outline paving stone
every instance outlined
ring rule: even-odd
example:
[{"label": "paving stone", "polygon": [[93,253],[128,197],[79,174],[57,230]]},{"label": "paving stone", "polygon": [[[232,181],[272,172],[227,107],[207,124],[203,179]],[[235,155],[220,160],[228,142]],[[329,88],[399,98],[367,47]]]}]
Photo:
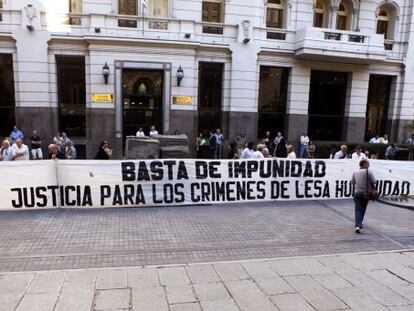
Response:
[{"label": "paving stone", "polygon": [[237,306],[233,300],[228,299],[226,300],[225,300],[205,301],[201,302],[202,310],[205,311],[238,311],[240,310]]},{"label": "paving stone", "polygon": [[354,268],[358,269],[369,270],[373,270],[386,269],[391,264],[392,256],[385,254],[365,254],[347,255],[342,257],[342,260],[353,266]]},{"label": "paving stone", "polygon": [[132,288],[132,301],[133,311],[169,311],[167,300],[164,288],[160,287],[154,287],[150,288]]},{"label": "paving stone", "polygon": [[186,268],[192,282],[193,283],[205,284],[206,283],[215,283],[220,281],[220,279],[217,274],[216,272],[211,265],[190,265],[186,267]]},{"label": "paving stone", "polygon": [[125,269],[107,269],[109,270],[104,270],[98,271],[97,276],[96,285],[96,289],[109,289],[126,288],[128,284],[127,283],[127,270]]},{"label": "paving stone", "polygon": [[269,263],[265,261],[251,261],[249,262],[243,262],[242,265],[250,276],[255,279],[266,279],[278,277],[276,273],[271,267]]},{"label": "paving stone", "polygon": [[278,278],[266,279],[256,279],[255,281],[258,286],[262,289],[262,291],[269,295],[273,295],[296,292],[295,291],[285,280],[284,280],[280,277],[276,277]]},{"label": "paving stone", "polygon": [[25,295],[15,311],[52,311],[54,307],[55,303],[58,298],[58,293],[33,293]]},{"label": "paving stone", "polygon": [[108,289],[106,290],[98,290],[96,293],[94,310],[98,311],[102,310],[123,309],[130,309],[131,293],[130,289]]},{"label": "paving stone", "polygon": [[0,282],[0,294],[17,293],[24,293],[35,276],[35,274],[11,274],[9,275],[4,275],[1,281]]},{"label": "paving stone", "polygon": [[293,287],[314,307],[319,310],[328,310],[345,309],[347,306],[336,297],[329,291],[324,288],[318,283],[309,276],[290,276],[285,278],[288,283]]},{"label": "paving stone", "polygon": [[295,259],[282,259],[269,261],[274,270],[280,275],[285,276],[294,275],[311,274],[315,274],[330,273],[331,271],[315,259],[313,258],[299,258]]},{"label": "paving stone", "polygon": [[30,293],[47,293],[58,292],[60,289],[66,276],[66,272],[43,272],[37,274],[31,283],[30,287],[28,291]]},{"label": "paving stone", "polygon": [[159,279],[158,276],[158,272],[156,268],[148,267],[144,267],[146,268],[129,268],[127,269],[128,279],[128,285],[129,287],[140,288],[155,287],[159,287],[160,285]]},{"label": "paving stone", "polygon": [[179,304],[171,305],[170,307],[171,311],[201,311],[200,305],[197,303],[188,303],[184,304]]},{"label": "paving stone", "polygon": [[192,288],[190,285],[181,285],[177,286],[171,285],[167,285],[166,288],[167,299],[170,305],[171,304],[178,304],[196,302]]},{"label": "paving stone", "polygon": [[354,285],[354,286],[359,288],[369,295],[374,299],[383,305],[387,306],[404,305],[409,304],[409,301],[408,301],[387,287],[379,283],[372,279],[367,275],[360,272],[354,272],[350,273],[346,272],[340,272],[339,274],[345,279]]},{"label": "paving stone", "polygon": [[159,268],[158,271],[160,279],[161,284],[165,286],[168,285],[185,285],[190,284],[190,281],[187,275],[186,271],[184,267],[166,267],[164,268]]},{"label": "paving stone", "polygon": [[414,286],[413,284],[409,284],[411,285],[401,286],[394,288],[394,291],[408,300],[412,303],[414,304]]},{"label": "paving stone", "polygon": [[94,291],[97,271],[88,270],[82,271],[81,269],[77,271],[68,271],[66,278],[62,286],[61,291],[65,293],[77,292],[82,291],[88,292],[89,291]]},{"label": "paving stone", "polygon": [[24,293],[22,292],[20,293],[0,293],[0,306],[1,306],[0,310],[5,311],[14,311],[18,303],[23,296]]},{"label": "paving stone", "polygon": [[372,271],[365,271],[365,275],[366,274],[376,281],[386,286],[388,286],[392,288],[395,287],[407,285],[409,284],[408,282],[398,277],[387,270],[376,270]]},{"label": "paving stone", "polygon": [[226,287],[227,287],[236,303],[240,306],[241,310],[250,311],[266,311],[271,310],[273,311],[277,309],[269,299],[256,285],[253,281],[249,280],[240,280],[238,281],[233,281],[225,282]]},{"label": "paving stone", "polygon": [[389,307],[389,310],[392,311],[414,311],[414,305],[408,305],[406,306],[395,306]]},{"label": "paving stone", "polygon": [[95,282],[96,278],[97,272],[96,270],[71,270],[67,272],[67,275],[65,281],[68,282]]},{"label": "paving stone", "polygon": [[214,268],[217,272],[221,280],[225,281],[240,280],[247,279],[250,277],[249,276],[240,263],[217,263],[219,264],[214,264]]},{"label": "paving stone", "polygon": [[344,288],[336,289],[332,292],[343,301],[350,307],[355,311],[386,311],[387,309],[381,305],[361,290],[355,287]]},{"label": "paving stone", "polygon": [[271,299],[276,305],[280,310],[287,311],[314,311],[314,310],[299,294],[295,293],[287,293],[289,294],[285,294],[273,296],[272,295]]},{"label": "paving stone", "polygon": [[325,256],[327,257],[322,257],[315,259],[317,260],[325,266],[332,271],[341,272],[353,272],[357,270],[352,266],[344,261],[339,257],[335,256]]},{"label": "paving stone", "polygon": [[339,276],[339,275],[332,273],[328,274],[322,274],[312,275],[313,280],[314,279],[324,287],[329,290],[340,288],[350,287],[353,285]]},{"label": "paving stone", "polygon": [[410,283],[414,284],[414,269],[409,268],[401,265],[393,265],[388,268],[388,269],[390,272],[405,280]]},{"label": "paving stone", "polygon": [[[94,295],[94,291],[87,291],[79,290],[77,291],[63,292],[60,296],[54,311],[90,311],[92,307]],[[75,281],[71,283],[76,283]]]},{"label": "paving stone", "polygon": [[194,284],[193,287],[195,291],[197,297],[199,301],[216,300],[224,300],[229,299],[231,298],[227,290],[222,283],[208,283],[204,284]]}]

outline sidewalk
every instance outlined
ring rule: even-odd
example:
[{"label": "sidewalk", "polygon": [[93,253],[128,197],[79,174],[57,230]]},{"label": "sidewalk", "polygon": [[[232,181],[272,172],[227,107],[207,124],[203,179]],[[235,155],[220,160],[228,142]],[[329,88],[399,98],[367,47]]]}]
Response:
[{"label": "sidewalk", "polygon": [[285,310],[301,311],[314,310],[352,310],[375,311],[388,310],[401,311],[414,310],[414,251],[384,252],[259,260],[206,264],[176,265],[172,266],[115,268],[38,272],[0,273],[0,310],[5,311],[11,310],[26,311],[71,310],[75,311],[106,310],[181,311],[232,311],[241,310],[252,311]]}]

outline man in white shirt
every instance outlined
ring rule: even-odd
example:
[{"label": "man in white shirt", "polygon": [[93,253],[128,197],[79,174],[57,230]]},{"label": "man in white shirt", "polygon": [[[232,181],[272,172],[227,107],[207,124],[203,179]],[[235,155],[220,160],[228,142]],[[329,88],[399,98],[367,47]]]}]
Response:
[{"label": "man in white shirt", "polygon": [[381,143],[381,139],[380,139],[379,135],[376,135],[376,136],[370,139],[369,143],[372,144],[379,144]]},{"label": "man in white shirt", "polygon": [[148,134],[152,137],[153,136],[155,136],[159,134],[157,130],[156,130],[154,125],[152,125],[150,129],[150,133]]},{"label": "man in white shirt", "polygon": [[10,146],[10,144],[8,140],[4,140],[0,149],[0,161],[11,161],[13,158],[14,153],[14,149]]},{"label": "man in white shirt", "polygon": [[409,162],[410,160],[414,160],[414,133],[410,135],[412,136],[406,140],[406,144],[408,145],[408,154],[409,152],[408,158]]},{"label": "man in white shirt", "polygon": [[252,158],[255,159],[264,159],[264,154],[263,156],[262,150],[264,149],[264,145],[258,145],[256,149],[257,150],[253,152]]},{"label": "man in white shirt", "polygon": [[247,146],[243,151],[240,157],[240,159],[249,159],[253,157],[253,156],[255,145],[253,142],[249,142],[247,145]]},{"label": "man in white shirt", "polygon": [[358,161],[365,159],[367,159],[366,155],[363,153],[361,147],[357,146],[355,149],[355,151],[352,155],[352,160],[360,160]]},{"label": "man in white shirt", "polygon": [[13,160],[17,161],[26,160],[30,160],[29,150],[28,146],[24,144],[22,139],[17,139],[15,144],[13,146],[14,151]]},{"label": "man in white shirt", "polygon": [[300,138],[300,157],[303,158],[307,158],[308,156],[308,145],[310,141],[309,136],[308,138],[307,133],[304,132]]},{"label": "man in white shirt", "polygon": [[340,150],[335,154],[334,159],[347,159],[348,157],[348,149],[346,145],[342,145],[340,148]]},{"label": "man in white shirt", "polygon": [[145,137],[145,134],[142,128],[139,128],[137,132],[136,133],[136,137]]}]

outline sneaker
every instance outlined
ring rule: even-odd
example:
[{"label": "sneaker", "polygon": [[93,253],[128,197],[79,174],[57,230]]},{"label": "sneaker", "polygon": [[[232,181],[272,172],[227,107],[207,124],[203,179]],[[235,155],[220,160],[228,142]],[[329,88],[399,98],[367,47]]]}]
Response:
[{"label": "sneaker", "polygon": [[355,228],[355,233],[360,233],[360,228],[358,227]]}]

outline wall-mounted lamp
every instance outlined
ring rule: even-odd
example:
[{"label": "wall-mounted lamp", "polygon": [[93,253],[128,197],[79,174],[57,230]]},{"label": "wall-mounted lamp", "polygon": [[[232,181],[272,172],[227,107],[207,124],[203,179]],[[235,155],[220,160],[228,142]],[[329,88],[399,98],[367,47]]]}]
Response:
[{"label": "wall-mounted lamp", "polygon": [[95,27],[94,31],[95,29],[95,33],[101,33],[101,28],[99,27]]},{"label": "wall-mounted lamp", "polygon": [[31,32],[33,32],[35,30],[33,25],[26,25],[27,29]]},{"label": "wall-mounted lamp", "polygon": [[36,8],[31,4],[26,4],[28,5],[24,8],[26,12],[27,22],[27,26],[26,24],[27,29],[31,32],[33,32],[35,29],[33,25],[33,22],[36,16]]},{"label": "wall-mounted lamp", "polygon": [[181,66],[181,64],[177,70],[176,76],[177,80],[177,86],[179,87],[181,84],[181,82],[184,77],[184,72]]},{"label": "wall-mounted lamp", "polygon": [[186,39],[189,39],[191,37],[191,33],[185,33],[185,35],[184,35]]},{"label": "wall-mounted lamp", "polygon": [[105,84],[108,84],[108,79],[110,74],[110,70],[108,65],[107,64],[106,62],[102,69],[102,74],[104,78],[105,82]]}]

